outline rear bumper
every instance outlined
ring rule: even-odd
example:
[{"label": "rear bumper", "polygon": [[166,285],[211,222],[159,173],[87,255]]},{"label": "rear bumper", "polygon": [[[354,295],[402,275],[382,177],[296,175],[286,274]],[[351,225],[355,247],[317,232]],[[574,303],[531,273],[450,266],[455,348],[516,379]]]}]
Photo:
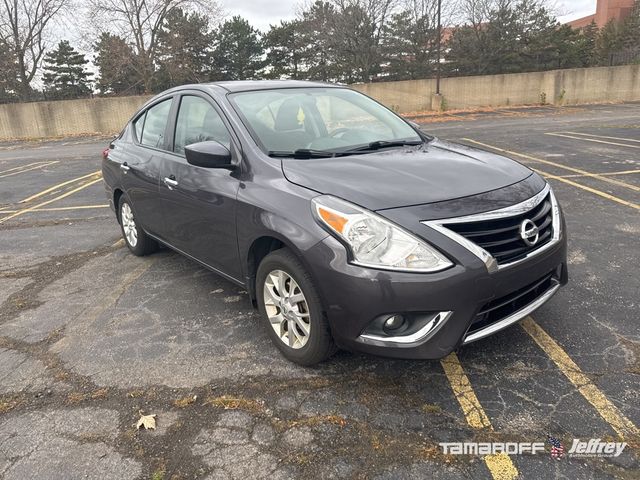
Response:
[{"label": "rear bumper", "polygon": [[[568,281],[566,262],[566,239],[564,234],[558,242],[540,254],[510,268],[489,273],[484,263],[471,257],[467,264],[458,264],[447,270],[433,274],[417,274],[384,271],[362,268],[348,263],[344,247],[332,237],[328,237],[305,254],[306,260],[318,287],[336,343],[345,349],[398,358],[427,359],[442,358],[462,345],[483,338],[507,327],[528,315],[547,301]],[[410,316],[427,313],[433,317],[436,324],[427,332],[417,332],[413,340],[405,343],[375,341],[365,331],[374,319],[383,315],[397,313]]]}]

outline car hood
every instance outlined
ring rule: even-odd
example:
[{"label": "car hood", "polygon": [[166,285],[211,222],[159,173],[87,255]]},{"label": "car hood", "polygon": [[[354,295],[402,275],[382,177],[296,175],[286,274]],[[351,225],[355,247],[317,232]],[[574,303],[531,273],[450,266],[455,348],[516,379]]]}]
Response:
[{"label": "car hood", "polygon": [[467,146],[436,140],[419,147],[393,148],[367,154],[323,159],[286,159],[282,161],[283,174],[290,182],[322,193],[336,196],[371,210],[378,210],[445,201],[474,195],[502,188],[519,182],[531,175],[531,170],[511,159]]}]

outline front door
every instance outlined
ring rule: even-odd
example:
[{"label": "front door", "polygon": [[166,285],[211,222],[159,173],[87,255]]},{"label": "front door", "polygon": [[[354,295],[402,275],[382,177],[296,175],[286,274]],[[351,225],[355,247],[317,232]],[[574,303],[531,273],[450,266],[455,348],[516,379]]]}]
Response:
[{"label": "front door", "polygon": [[180,96],[171,153],[167,153],[162,164],[160,188],[164,221],[164,237],[174,247],[215,269],[238,280],[242,276],[238,256],[236,228],[236,198],[240,183],[237,177],[237,171],[219,168],[204,168],[188,164],[184,155],[185,146],[203,141],[216,140],[233,152],[231,136],[219,110],[205,97],[194,94]]}]

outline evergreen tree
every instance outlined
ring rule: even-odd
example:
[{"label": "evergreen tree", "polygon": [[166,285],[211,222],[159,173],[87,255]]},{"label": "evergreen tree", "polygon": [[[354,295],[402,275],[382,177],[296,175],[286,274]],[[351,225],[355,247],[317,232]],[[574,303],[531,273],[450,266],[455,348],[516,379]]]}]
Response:
[{"label": "evergreen tree", "polygon": [[582,52],[581,57],[583,60],[583,66],[587,67],[597,65],[596,50],[599,31],[595,20],[582,29]]},{"label": "evergreen tree", "polygon": [[481,21],[456,29],[448,44],[450,67],[456,74],[490,74],[515,73],[571,66],[577,66],[576,53],[579,49],[578,33],[567,26],[560,27],[556,20],[545,7],[543,3],[538,1],[521,0],[517,2],[499,2],[496,7],[489,11],[487,21]]},{"label": "evergreen tree", "polygon": [[18,70],[17,61],[10,47],[2,41],[0,41],[0,103],[4,103],[14,101],[16,100],[19,89]]},{"label": "evergreen tree", "polygon": [[142,81],[135,68],[135,62],[134,53],[131,47],[123,38],[109,33],[103,32],[94,46],[96,53],[94,60],[99,72],[96,86],[102,94],[113,94],[117,95],[142,93],[143,89]]},{"label": "evergreen tree", "polygon": [[427,78],[434,73],[437,60],[437,51],[436,47],[438,34],[434,9],[428,7],[433,7],[433,2],[426,1],[414,2],[412,6],[420,8],[407,8],[392,15],[390,20],[384,31],[383,42],[383,53],[387,63],[386,70],[388,77],[395,80]]},{"label": "evergreen tree", "polygon": [[297,79],[301,78],[302,71],[301,66],[302,42],[302,23],[298,20],[291,21],[281,21],[279,25],[270,25],[269,31],[264,35],[263,42],[266,53],[266,64],[269,68],[265,73],[265,77],[277,79],[286,78]]},{"label": "evergreen tree", "polygon": [[176,8],[167,15],[165,24],[158,34],[158,60],[159,68],[156,76],[154,90],[159,91],[175,86],[190,83],[199,83],[208,80],[210,68],[211,51],[213,46],[214,36],[209,29],[209,22],[206,16],[198,13],[188,13]]},{"label": "evergreen tree", "polygon": [[628,51],[633,52],[640,52],[640,0],[636,0],[632,9],[628,16],[623,22],[621,35],[624,48]]},{"label": "evergreen tree", "polygon": [[335,38],[334,19],[337,14],[336,9],[328,2],[321,0],[317,0],[303,11],[300,17],[301,62],[305,67],[305,78],[312,80],[329,81],[337,81],[339,77],[339,68],[336,61],[338,47]]},{"label": "evergreen tree", "polygon": [[239,80],[259,78],[263,63],[262,57],[264,52],[259,36],[259,32],[251,26],[247,20],[239,16],[235,16],[223,24],[216,36],[216,45],[213,55],[213,62],[214,70],[212,74],[213,79],[220,80]]},{"label": "evergreen tree", "polygon": [[83,54],[78,53],[67,41],[63,40],[58,45],[56,49],[46,54],[45,56],[43,81],[46,95],[50,98],[61,99],[77,98],[91,93],[91,88],[89,80],[91,74],[85,70],[85,66],[88,62]]},{"label": "evergreen tree", "polygon": [[616,54],[622,51],[624,47],[623,33],[620,22],[611,19],[601,30],[596,43],[596,57],[599,65],[606,66],[615,63]]}]

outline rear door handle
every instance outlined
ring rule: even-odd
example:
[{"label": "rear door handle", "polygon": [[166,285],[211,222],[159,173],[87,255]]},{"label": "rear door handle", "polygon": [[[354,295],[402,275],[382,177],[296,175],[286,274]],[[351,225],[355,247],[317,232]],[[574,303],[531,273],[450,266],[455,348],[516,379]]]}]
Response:
[{"label": "rear door handle", "polygon": [[126,173],[127,172],[131,169],[130,168],[127,163],[128,162],[125,162],[121,164],[120,167],[121,170]]},{"label": "rear door handle", "polygon": [[171,190],[173,190],[173,188],[178,186],[178,182],[172,174],[170,177],[165,177],[163,180],[166,186]]}]

